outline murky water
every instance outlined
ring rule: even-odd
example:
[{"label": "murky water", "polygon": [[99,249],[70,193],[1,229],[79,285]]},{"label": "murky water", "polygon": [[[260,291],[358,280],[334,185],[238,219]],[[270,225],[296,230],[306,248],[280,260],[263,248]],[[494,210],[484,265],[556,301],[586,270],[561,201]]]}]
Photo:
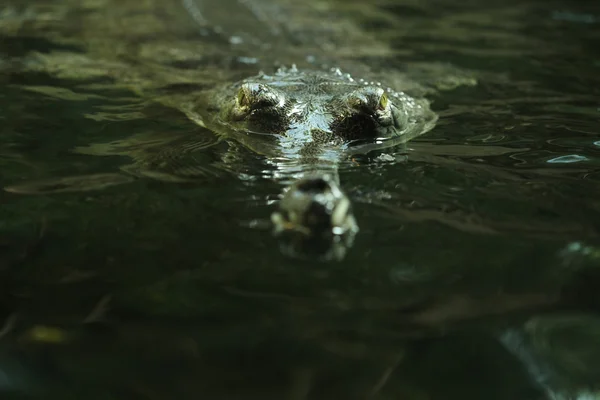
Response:
[{"label": "murky water", "polygon": [[[600,7],[589,2],[545,1],[314,1],[308,2],[108,0],[58,1],[6,1],[0,8],[0,182],[0,282],[0,391],[2,398],[79,399],[561,399],[598,397],[600,379],[598,317],[600,194],[600,59],[598,55]],[[267,225],[288,174],[266,157],[217,138],[196,122],[185,105],[201,89],[292,63],[306,69],[327,64],[428,98],[439,117],[436,128],[384,157],[361,156],[340,170],[340,179],[353,204],[361,230],[341,262],[323,262],[286,257]]]}]

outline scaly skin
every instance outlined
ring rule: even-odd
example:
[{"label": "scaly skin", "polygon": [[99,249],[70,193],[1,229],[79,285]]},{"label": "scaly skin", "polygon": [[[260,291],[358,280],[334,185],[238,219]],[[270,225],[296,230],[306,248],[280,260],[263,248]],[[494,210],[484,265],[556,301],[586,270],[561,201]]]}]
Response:
[{"label": "scaly skin", "polygon": [[336,69],[329,71],[301,71],[293,67],[288,69],[282,67],[273,75],[262,74],[209,91],[205,94],[206,99],[198,103],[205,105],[196,110],[206,127],[213,131],[240,142],[258,153],[290,162],[295,161],[307,167],[316,164],[336,164],[349,154],[384,148],[405,142],[430,130],[438,118],[430,109],[426,100],[413,98],[403,93],[384,88],[378,83],[358,81]]}]

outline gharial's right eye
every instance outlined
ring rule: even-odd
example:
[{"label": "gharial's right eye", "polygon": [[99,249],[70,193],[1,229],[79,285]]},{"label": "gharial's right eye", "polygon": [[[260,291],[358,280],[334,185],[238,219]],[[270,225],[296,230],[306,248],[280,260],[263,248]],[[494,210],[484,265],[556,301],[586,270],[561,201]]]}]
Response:
[{"label": "gharial's right eye", "polygon": [[239,89],[237,96],[237,102],[239,106],[244,107],[249,107],[250,105],[250,101],[249,96],[247,92],[243,86]]},{"label": "gharial's right eye", "polygon": [[285,103],[283,96],[265,85],[256,83],[244,83],[237,92],[237,102],[240,107],[247,108],[256,109],[281,105]]}]

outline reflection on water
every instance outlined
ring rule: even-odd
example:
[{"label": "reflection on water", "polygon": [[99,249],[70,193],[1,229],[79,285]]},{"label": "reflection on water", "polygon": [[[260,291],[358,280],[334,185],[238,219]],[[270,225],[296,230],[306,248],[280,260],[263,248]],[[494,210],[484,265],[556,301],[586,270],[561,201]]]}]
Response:
[{"label": "reflection on water", "polygon": [[[598,72],[599,6],[587,2],[480,1],[252,1],[175,0],[9,1],[0,6],[0,187],[0,302],[0,393],[2,398],[179,399],[557,399],[597,397],[599,374],[597,363],[599,259]],[[194,111],[200,92],[283,64],[302,68],[335,67],[430,100],[439,118],[435,129],[399,148],[354,155],[340,166],[340,183],[351,200],[360,231],[341,263],[285,258],[267,226],[283,185],[301,171],[209,131]]]}]

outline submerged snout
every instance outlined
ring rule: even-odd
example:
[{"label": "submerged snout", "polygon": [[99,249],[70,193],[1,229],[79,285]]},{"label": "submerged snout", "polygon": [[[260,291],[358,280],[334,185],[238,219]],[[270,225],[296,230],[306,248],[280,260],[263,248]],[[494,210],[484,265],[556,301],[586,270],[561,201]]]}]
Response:
[{"label": "submerged snout", "polygon": [[351,204],[346,195],[342,192],[332,175],[325,174],[302,179],[291,185],[283,195],[278,212],[274,213],[272,219],[277,229],[284,230],[290,229],[300,231],[309,235],[329,233],[336,235],[341,235],[347,232],[358,230],[351,208]]},{"label": "submerged snout", "polygon": [[275,233],[282,237],[281,247],[285,254],[296,257],[308,257],[317,256],[317,258],[328,260],[332,259],[339,260],[343,259],[348,248],[352,246],[355,235],[359,230],[352,212],[351,202],[339,187],[337,182],[333,176],[325,174],[316,176],[307,177],[295,182],[284,193],[279,206],[279,210],[272,214],[272,221],[275,227]]}]

